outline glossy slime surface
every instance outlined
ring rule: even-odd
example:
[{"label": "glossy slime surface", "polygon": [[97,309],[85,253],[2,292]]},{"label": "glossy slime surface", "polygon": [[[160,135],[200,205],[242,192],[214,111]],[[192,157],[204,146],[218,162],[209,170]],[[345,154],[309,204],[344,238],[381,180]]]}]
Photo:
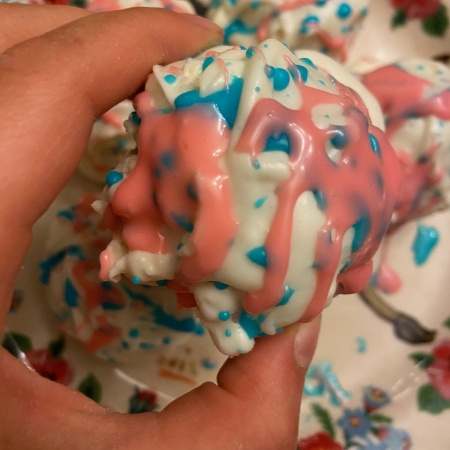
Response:
[{"label": "glossy slime surface", "polygon": [[295,54],[278,41],[268,40],[254,48],[220,47],[212,49],[197,57],[163,67],[156,66],[143,92],[135,100],[136,111],[126,125],[138,138],[138,154],[132,152],[108,177],[113,181],[104,190],[105,201],[96,203],[95,208],[104,213],[104,219],[116,236],[101,256],[102,278],[117,281],[124,273],[135,282],[153,285],[165,284],[184,296],[178,302],[184,306],[198,306],[198,315],[222,352],[232,355],[250,351],[255,337],[280,331],[282,327],[300,319],[306,321],[317,316],[336,293],[352,293],[364,287],[372,272],[371,260],[390,221],[399,177],[397,159],[383,132],[382,117],[375,101],[365,89],[337,63],[320,54],[306,51]]},{"label": "glossy slime surface", "polygon": [[207,16],[225,30],[225,43],[235,45],[255,45],[268,38],[275,38],[285,43],[294,49],[309,49],[324,52],[338,60],[346,61],[347,50],[368,12],[369,0],[262,0],[258,1],[248,0],[220,0],[213,1]]},{"label": "glossy slime surface", "polygon": [[414,58],[380,68],[363,76],[362,82],[378,100],[385,116],[387,136],[398,155],[402,169],[402,181],[393,219],[403,222],[422,215],[436,206],[441,201],[448,203],[450,180],[449,176],[450,160],[450,70],[443,64],[426,59]]}]

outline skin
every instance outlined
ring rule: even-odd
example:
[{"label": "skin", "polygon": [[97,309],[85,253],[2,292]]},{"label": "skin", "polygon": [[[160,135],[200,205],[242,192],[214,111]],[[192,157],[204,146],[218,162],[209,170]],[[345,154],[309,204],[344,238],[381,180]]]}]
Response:
[{"label": "skin", "polygon": [[[32,238],[32,226],[51,203],[75,169],[89,138],[94,119],[122,100],[133,95],[142,85],[154,64],[166,64],[218,44],[222,38],[221,31],[208,21],[167,11],[148,8],[93,14],[75,8],[60,6],[29,6],[0,4],[0,124],[2,171],[0,178],[0,301],[0,331],[4,326],[15,280]],[[216,384],[206,383],[173,402],[163,412],[126,415],[106,410],[78,392],[41,377],[0,348],[0,449],[63,450],[139,450],[143,448],[179,450],[287,450],[296,448],[298,417],[305,373],[315,350],[320,323],[317,319],[309,324],[295,324],[276,336],[260,339],[251,353],[228,360],[219,372]]]}]

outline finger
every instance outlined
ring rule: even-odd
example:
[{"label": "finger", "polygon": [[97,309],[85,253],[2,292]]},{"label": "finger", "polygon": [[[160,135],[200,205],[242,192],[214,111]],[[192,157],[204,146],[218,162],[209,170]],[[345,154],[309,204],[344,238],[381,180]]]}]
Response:
[{"label": "finger", "polygon": [[[157,418],[158,428],[146,431],[145,424],[148,419],[154,425],[155,415],[142,415],[141,417],[119,418],[114,426],[117,434],[117,443],[121,438],[127,441],[126,450],[137,450],[143,441],[151,442],[154,448],[169,448],[173,450],[201,450],[205,449],[224,450],[288,450],[296,448],[299,413],[305,374],[314,353],[317,342],[320,323],[320,318],[310,323],[293,326],[278,335],[257,340],[255,347],[250,353],[228,360],[218,375],[218,386],[211,383],[205,384],[173,402]],[[129,436],[135,436],[135,441]]]},{"label": "finger", "polygon": [[30,39],[48,32],[65,24],[90,14],[90,12],[82,9],[69,6],[57,5],[59,6],[45,5],[29,5],[0,3],[0,54],[9,48],[25,40]]},{"label": "finger", "polygon": [[31,226],[46,209],[72,173],[87,143],[94,119],[120,101],[126,98],[138,89],[155,64],[166,64],[218,43],[222,35],[221,30],[206,19],[155,8],[134,8],[122,11],[94,14],[70,23],[46,34],[26,41],[7,50],[0,58],[0,124],[2,167],[0,191],[9,193],[3,196],[0,205],[0,298],[4,309],[10,294],[11,284],[29,243]]}]

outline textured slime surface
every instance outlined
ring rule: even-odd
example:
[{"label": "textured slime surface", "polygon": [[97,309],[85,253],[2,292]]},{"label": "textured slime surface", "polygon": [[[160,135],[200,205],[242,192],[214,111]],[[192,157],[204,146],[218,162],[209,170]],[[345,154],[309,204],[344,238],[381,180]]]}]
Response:
[{"label": "textured slime surface", "polygon": [[54,313],[60,329],[83,343],[87,351],[94,353],[113,362],[127,362],[137,358],[142,358],[142,352],[147,353],[158,347],[176,343],[190,335],[202,335],[205,331],[191,309],[181,311],[177,308],[176,295],[173,291],[164,287],[137,286],[124,279],[122,283],[101,282],[98,277],[99,267],[99,254],[111,238],[111,232],[99,224],[99,216],[91,208],[91,202],[100,196],[89,194],[83,197],[78,204],[58,212],[58,217],[52,225],[48,247],[48,256],[41,263],[41,281],[46,287],[47,298]]},{"label": "textured slime surface", "polygon": [[396,151],[402,167],[402,182],[393,218],[397,222],[403,222],[425,214],[443,202],[448,204],[450,192],[449,164],[450,148],[450,69],[441,63],[424,59],[414,58],[380,68],[363,76],[362,81],[380,103],[386,120],[387,136]]},{"label": "textured slime surface", "polygon": [[368,11],[369,0],[262,0],[258,1],[248,0],[218,0],[212,2],[208,17],[224,29],[225,33],[225,43],[235,45],[254,45],[268,38],[275,38],[295,49],[307,49],[319,51],[329,54],[338,60],[345,61],[347,50],[360,26]]},{"label": "textured slime surface", "polygon": [[138,139],[138,152],[133,152],[108,176],[103,201],[95,205],[116,235],[101,256],[101,278],[118,281],[124,273],[136,283],[167,286],[176,291],[181,306],[198,306],[198,315],[221,351],[232,356],[253,348],[255,337],[274,334],[283,327],[299,320],[312,320],[335,294],[359,291],[366,283],[372,272],[371,259],[390,221],[398,182],[398,161],[384,134],[381,112],[373,97],[337,63],[318,53],[305,51],[294,54],[277,40],[267,40],[254,48],[217,47],[198,56],[164,67],[156,66],[143,92],[135,100],[136,111],[125,125]]}]

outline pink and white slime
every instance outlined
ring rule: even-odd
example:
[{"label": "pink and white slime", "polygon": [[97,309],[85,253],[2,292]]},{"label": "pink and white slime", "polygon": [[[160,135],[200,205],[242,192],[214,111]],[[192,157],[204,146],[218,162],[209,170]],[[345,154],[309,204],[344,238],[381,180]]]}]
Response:
[{"label": "pink and white slime", "polygon": [[308,51],[293,53],[277,40],[266,40],[254,48],[216,47],[196,57],[162,67],[156,66],[146,85],[146,90],[135,99],[136,112],[125,125],[137,136],[138,152],[133,151],[108,177],[103,200],[94,204],[116,235],[101,256],[101,275],[105,280],[118,281],[123,273],[135,283],[166,286],[176,291],[182,306],[197,306],[200,319],[221,351],[229,356],[247,352],[253,347],[255,337],[274,334],[290,323],[314,319],[335,294],[356,292],[364,287],[372,272],[372,258],[390,221],[399,179],[398,161],[383,132],[383,119],[377,103],[358,81],[327,56]]}]

